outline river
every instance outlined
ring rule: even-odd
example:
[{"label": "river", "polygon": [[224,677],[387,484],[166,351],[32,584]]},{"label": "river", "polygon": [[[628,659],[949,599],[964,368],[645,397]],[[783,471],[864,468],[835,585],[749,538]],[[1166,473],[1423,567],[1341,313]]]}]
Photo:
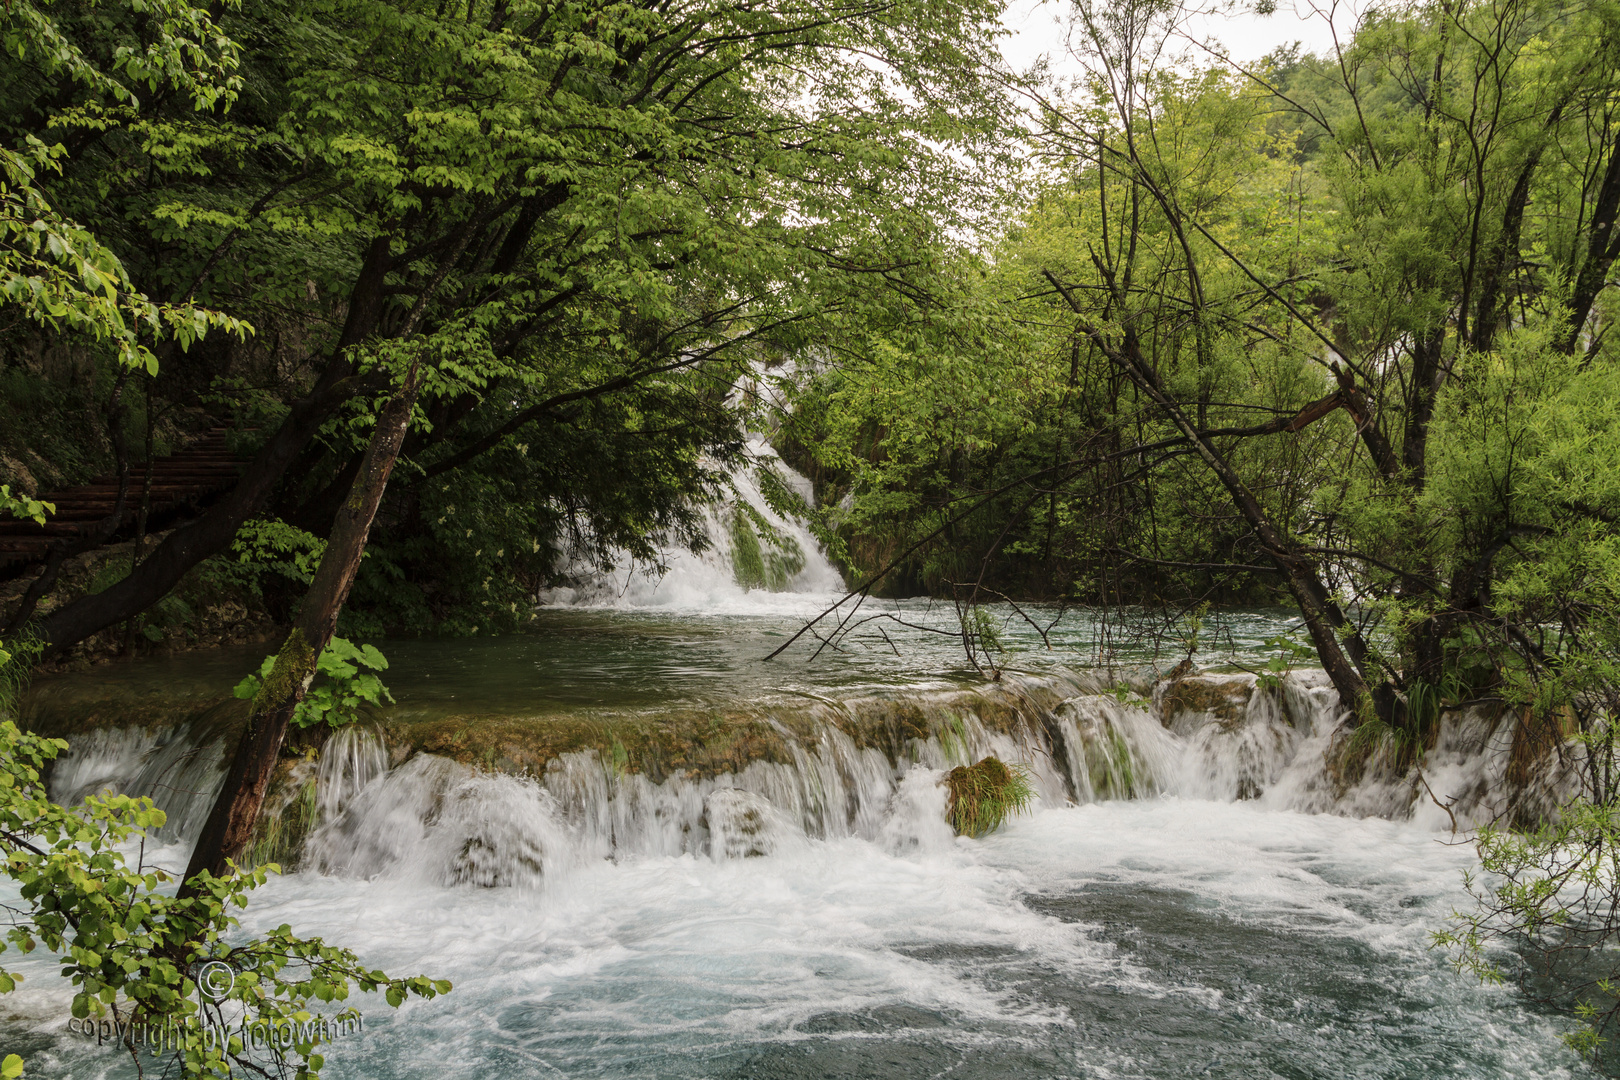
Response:
[{"label": "river", "polygon": [[[243,929],[289,925],[354,948],[369,965],[453,980],[454,993],[394,1010],[364,999],[365,1031],[329,1048],[325,1078],[509,1077],[762,1078],[1563,1077],[1591,1073],[1560,1041],[1570,1022],[1532,1007],[1512,988],[1481,986],[1428,948],[1429,935],[1460,905],[1473,848],[1454,842],[1448,815],[1402,780],[1336,785],[1323,760],[1341,713],[1320,672],[1294,671],[1268,692],[1241,674],[1276,652],[1265,640],[1290,628],[1284,612],[1236,612],[1203,627],[1196,660],[1215,675],[1176,683],[1157,676],[1181,658],[1071,612],[1043,639],[1011,608],[995,608],[1003,650],[969,664],[949,606],[869,601],[830,645],[807,634],[775,661],[762,660],[834,597],[814,564],[801,572],[798,593],[749,593],[730,585],[709,558],[665,578],[552,595],[531,636],[446,642],[386,642],[397,706],[375,724],[335,738],[302,776],[318,806],[296,870],[255,892]],[[40,681],[28,704],[34,722],[73,732],[74,748],[51,782],[63,800],[107,787],[155,795],[172,816],[157,858],[178,867],[219,777],[222,698],[255,655],[225,651]],[[24,988],[6,997],[1,1036],[28,1056],[29,1075],[87,1080],[135,1075],[127,1057],[66,1032],[70,990],[43,957],[27,957]],[[991,752],[1030,768],[1040,803],[983,840],[956,838],[944,820],[943,770]],[[1462,725],[1435,750],[1431,772],[1441,797],[1491,788],[1490,735]]]}]

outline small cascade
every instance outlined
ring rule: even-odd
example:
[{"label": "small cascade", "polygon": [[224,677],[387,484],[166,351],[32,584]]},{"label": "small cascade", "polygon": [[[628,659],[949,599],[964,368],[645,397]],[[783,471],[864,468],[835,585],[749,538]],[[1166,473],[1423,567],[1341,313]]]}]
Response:
[{"label": "small cascade", "polygon": [[550,856],[567,846],[546,793],[529,779],[498,774],[482,774],[444,758],[422,754],[374,780],[352,798],[344,810],[318,827],[305,845],[305,865],[322,873],[370,878],[391,871],[437,884],[463,883],[491,887],[538,883]]},{"label": "small cascade", "polygon": [[484,773],[431,754],[417,754],[400,767],[377,777],[313,833],[305,848],[305,864],[324,873],[364,877],[395,874],[445,884],[526,885],[589,862],[685,854],[724,860],[763,856],[812,839],[860,838],[891,847],[932,846],[950,835],[939,781],[945,768],[993,755],[1026,766],[1044,802],[1059,806],[1068,800],[1063,775],[1033,740],[991,730],[972,712],[953,711],[942,719],[943,736],[911,740],[903,760],[893,761],[875,746],[862,746],[836,724],[822,725],[813,741],[790,740],[791,762],[756,760],[737,771],[706,778],[672,775],[659,784],[589,750],[561,754],[536,778]]},{"label": "small cascade", "polygon": [[1066,736],[1060,741],[1076,800],[1083,802],[1149,797],[1165,792],[1173,783],[1179,767],[1181,748],[1174,736],[1145,708],[1129,706],[1106,694],[1071,699],[1060,704],[1055,716]]},{"label": "small cascade", "polygon": [[[765,733],[745,755],[694,756],[673,725],[660,728],[688,766],[647,771],[649,757],[563,746],[524,775],[488,771],[401,744],[390,747],[378,730],[358,726],[334,733],[316,759],[285,759],[268,804],[275,824],[257,843],[253,857],[349,878],[395,877],[444,885],[529,888],[599,861],[689,856],[725,861],[761,858],[813,841],[859,838],[891,851],[938,850],[956,842],[946,821],[942,779],[948,770],[992,755],[1025,772],[1042,807],[1161,797],[1219,801],[1254,800],[1276,809],[1417,820],[1437,830],[1500,818],[1515,798],[1551,808],[1570,792],[1573,759],[1553,752],[1531,761],[1513,741],[1514,725],[1477,711],[1449,713],[1421,768],[1398,768],[1378,757],[1354,770],[1346,769],[1347,714],[1321,672],[1298,672],[1263,684],[1253,676],[1196,675],[1142,687],[1143,695],[1101,694],[1091,680],[1008,675],[1001,685],[823,701],[796,713],[762,710],[746,723]],[[103,790],[149,795],[170,814],[169,840],[195,836],[223,777],[219,742],[197,743],[186,730],[130,730],[79,737],[52,773],[52,796],[68,803]]]},{"label": "small cascade", "polygon": [[770,801],[755,793],[741,788],[717,788],[705,799],[704,822],[710,833],[710,853],[716,860],[732,860],[773,855],[795,837],[795,827]]},{"label": "small cascade", "polygon": [[[47,780],[51,799],[63,805],[75,805],[94,795],[123,794],[148,797],[165,813],[166,823],[152,834],[168,842],[192,842],[200,832],[224,782],[228,765],[224,752],[230,740],[216,728],[183,724],[170,727],[98,729],[70,739],[68,751],[53,763]],[[315,822],[332,818],[362,789],[389,769],[385,745],[376,731],[363,725],[334,732],[317,760],[285,759],[274,777],[261,821],[275,821],[273,833],[297,845]],[[275,856],[294,855],[276,844]]]},{"label": "small cascade", "polygon": [[1218,720],[1198,726],[1190,735],[1183,757],[1178,793],[1224,801],[1258,798],[1273,789],[1318,718],[1310,712],[1297,716],[1288,710],[1288,696],[1275,690],[1255,686],[1239,719],[1229,722]]},{"label": "small cascade", "polygon": [[335,731],[322,749],[316,779],[318,795],[317,807],[322,820],[334,819],[352,799],[373,780],[388,772],[389,760],[385,744],[375,729],[366,725],[352,725]]},{"label": "small cascade", "polygon": [[948,798],[942,783],[944,773],[924,767],[917,767],[906,772],[895,787],[878,841],[883,848],[897,855],[910,852],[947,850],[957,841],[954,832],[946,819]]},{"label": "small cascade", "polygon": [[701,554],[679,548],[665,548],[660,556],[661,567],[646,567],[623,555],[607,574],[592,565],[578,564],[564,574],[573,584],[543,591],[540,599],[543,606],[570,606],[720,610],[739,605],[756,606],[762,593],[842,594],[845,583],[803,521],[774,510],[763,489],[766,484],[783,484],[809,506],[815,505],[810,481],[784,463],[762,435],[751,435],[745,462],[729,470],[729,483],[735,497],[706,509],[705,518],[708,546]]},{"label": "small cascade", "polygon": [[224,743],[200,734],[190,724],[172,727],[99,729],[72,738],[68,751],[52,764],[48,778],[49,797],[58,804],[75,805],[96,794],[123,794],[148,797],[166,814],[166,823],[153,834],[166,841],[189,840],[199,833],[225,777]]}]

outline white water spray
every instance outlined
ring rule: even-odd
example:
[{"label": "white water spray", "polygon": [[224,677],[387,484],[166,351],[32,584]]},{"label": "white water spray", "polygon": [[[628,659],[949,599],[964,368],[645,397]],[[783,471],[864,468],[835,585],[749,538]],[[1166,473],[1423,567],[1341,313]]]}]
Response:
[{"label": "white water spray", "polygon": [[[543,606],[757,613],[801,610],[805,595],[819,598],[844,592],[845,583],[803,521],[775,511],[760,488],[759,469],[770,468],[813,507],[814,498],[810,482],[783,462],[763,436],[751,435],[745,463],[729,470],[729,482],[737,497],[705,510],[708,546],[701,554],[670,546],[658,557],[663,568],[642,566],[623,555],[608,573],[579,564],[571,575],[573,585],[544,591],[540,598]],[[756,562],[766,579],[752,578],[746,569]],[[763,520],[765,536],[755,522]]]}]

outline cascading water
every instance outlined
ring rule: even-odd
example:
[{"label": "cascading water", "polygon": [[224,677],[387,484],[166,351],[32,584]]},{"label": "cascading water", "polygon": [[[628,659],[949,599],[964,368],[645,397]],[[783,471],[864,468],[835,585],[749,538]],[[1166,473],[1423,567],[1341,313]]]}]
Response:
[{"label": "cascading water", "polygon": [[[367,1005],[366,1037],[332,1048],[326,1072],[335,1077],[414,1077],[428,1058],[446,1076],[1021,1077],[1579,1075],[1584,1066],[1558,1042],[1559,1023],[1461,979],[1426,949],[1426,935],[1456,903],[1468,849],[1435,843],[1435,806],[1408,777],[1369,775],[1350,783],[1330,765],[1345,716],[1319,673],[1298,672],[1265,689],[1251,677],[1208,675],[1100,694],[1096,681],[1053,673],[1004,676],[1002,684],[774,701],[760,708],[781,742],[737,769],[647,773],[628,755],[568,749],[528,776],[506,774],[390,742],[392,728],[341,731],[297,783],[313,781],[317,823],[304,845],[301,870],[260,889],[246,915],[247,930],[288,922],[359,948],[370,963],[454,979],[451,997],[391,1014]],[[945,818],[944,770],[991,754],[1027,768],[1040,805],[982,842],[955,838]],[[170,735],[83,739],[57,767],[53,789],[64,798],[110,784],[125,790],[205,765]],[[1501,768],[1479,765],[1496,727],[1476,715],[1452,718],[1428,760],[1428,781],[1444,799],[1471,790],[1482,813],[1507,792]],[[94,1048],[59,1040],[34,1056],[73,1078],[124,1075]],[[66,1000],[45,990],[20,1015],[42,1031]],[[195,803],[174,802],[180,820],[195,819]]]},{"label": "cascading water", "polygon": [[[280,791],[310,790],[315,821],[302,855],[315,872],[358,878],[397,874],[444,884],[523,885],[605,859],[693,856],[727,858],[770,853],[789,835],[805,841],[856,838],[875,844],[892,835],[906,785],[937,784],[947,769],[992,755],[1026,770],[1043,808],[1162,797],[1228,802],[1251,800],[1276,810],[1370,816],[1468,826],[1500,815],[1513,794],[1505,774],[1505,728],[1473,713],[1450,717],[1426,763],[1426,789],[1412,773],[1371,770],[1351,783],[1333,768],[1346,717],[1321,672],[1300,672],[1267,689],[1245,676],[1197,676],[1159,684],[1146,696],[1097,693],[1079,679],[1008,675],[1000,686],[783,705],[765,708],[765,722],[781,735],[775,753],[713,776],[677,772],[655,779],[591,748],[559,753],[536,775],[508,775],[397,745],[393,769],[384,738],[367,725],[336,732],[312,766],[294,765]],[[151,795],[172,819],[164,835],[181,840],[194,836],[224,776],[220,747],[188,742],[183,731],[110,730],[78,740],[52,772],[52,797],[72,802],[103,789]],[[1552,804],[1569,778],[1556,768],[1530,785],[1530,796]],[[897,719],[907,733],[880,746],[879,730]]]},{"label": "cascading water", "polygon": [[[271,798],[289,874],[258,890],[243,920],[247,931],[288,923],[359,949],[369,964],[453,979],[453,995],[391,1013],[366,1001],[366,1036],[330,1052],[325,1076],[378,1078],[483,1076],[750,1077],[1575,1076],[1586,1067],[1560,1043],[1561,1022],[1458,976],[1427,948],[1428,935],[1459,905],[1468,847],[1437,843],[1524,800],[1554,806],[1571,778],[1556,756],[1512,772],[1511,725],[1482,712],[1448,714],[1422,768],[1341,768],[1347,716],[1321,672],[1296,671],[1264,687],[1251,675],[1088,674],[1069,638],[1018,640],[998,684],[950,674],[949,618],[920,603],[861,609],[886,621],[767,666],[759,661],[840,587],[799,525],[804,562],[785,594],[739,585],[722,508],[713,519],[717,551],[660,581],[623,577],[552,597],[555,631],[526,640],[388,645],[398,707],[329,738],[316,759],[286,762]],[[218,707],[196,692],[174,723],[78,735],[51,773],[52,796],[65,802],[107,789],[152,796],[169,814],[161,857],[180,864],[224,776]],[[946,819],[945,771],[992,755],[1027,772],[1037,804],[982,841],[955,837]],[[28,990],[7,999],[44,1075],[123,1077],[118,1061],[56,1034],[68,1000],[48,965],[24,959]],[[133,675],[113,671],[81,678],[74,701]],[[1258,615],[1257,641],[1278,631]]]},{"label": "cascading water", "polygon": [[763,435],[750,435],[745,464],[729,469],[729,485],[736,497],[705,510],[708,546],[701,554],[674,547],[662,551],[658,567],[643,566],[624,556],[613,570],[604,574],[594,567],[579,566],[571,576],[575,584],[545,591],[541,600],[546,605],[632,608],[674,608],[706,610],[758,608],[761,593],[842,594],[844,582],[802,520],[780,514],[761,491],[760,469],[769,469],[809,505],[815,505],[810,481],[783,463]]},{"label": "cascading water", "polygon": [[165,839],[193,839],[201,829],[213,797],[224,777],[224,746],[217,741],[201,738],[195,729],[182,725],[157,729],[117,728],[93,731],[72,740],[70,752],[60,758],[51,769],[49,789],[53,802],[74,806],[88,796],[103,793],[147,796],[165,813],[168,821],[157,833]]}]

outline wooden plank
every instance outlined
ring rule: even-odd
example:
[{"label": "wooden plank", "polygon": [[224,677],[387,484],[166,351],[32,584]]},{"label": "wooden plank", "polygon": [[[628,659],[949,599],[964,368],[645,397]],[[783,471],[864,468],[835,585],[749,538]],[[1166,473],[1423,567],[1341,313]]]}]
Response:
[{"label": "wooden plank", "polygon": [[[108,487],[82,488],[61,492],[53,492],[38,496],[40,500],[59,504],[98,499],[115,500],[119,491],[116,486]],[[154,495],[183,494],[195,494],[213,490],[218,490],[230,485],[218,484],[180,483],[175,484],[153,483],[151,490]],[[137,502],[140,498],[143,490],[142,485],[130,485],[127,491]]]}]

